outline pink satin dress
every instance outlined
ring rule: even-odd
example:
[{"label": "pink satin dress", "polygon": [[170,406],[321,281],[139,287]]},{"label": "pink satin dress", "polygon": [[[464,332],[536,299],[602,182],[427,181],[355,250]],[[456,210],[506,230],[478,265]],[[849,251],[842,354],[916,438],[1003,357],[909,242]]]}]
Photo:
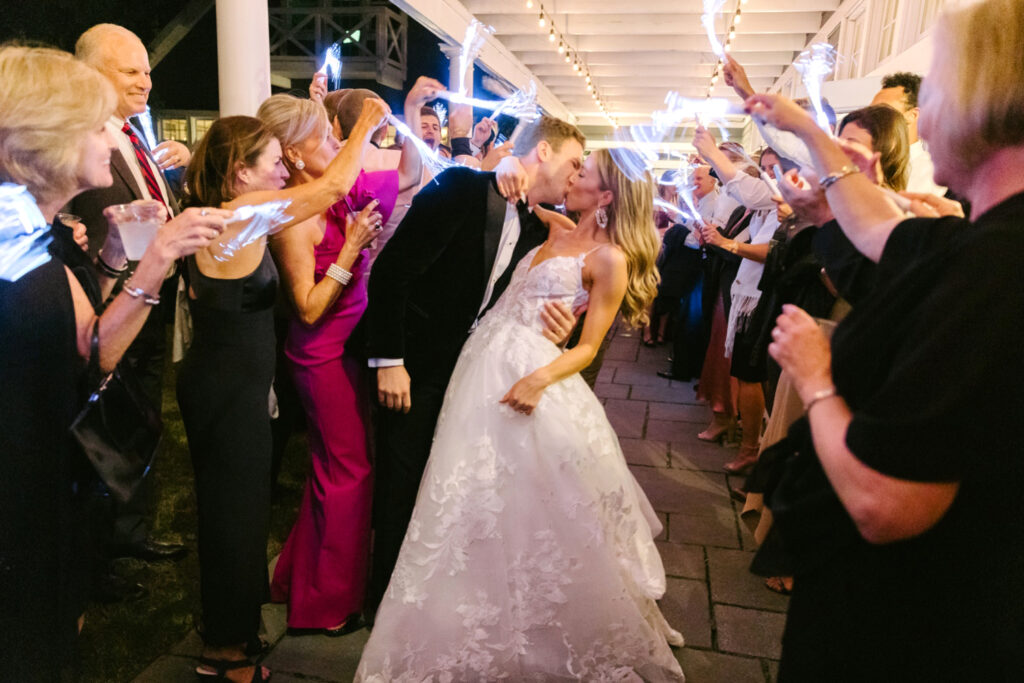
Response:
[{"label": "pink satin dress", "polygon": [[[274,602],[287,602],[289,628],[314,629],[335,627],[362,609],[368,568],[372,480],[367,438],[367,403],[363,361],[344,354],[344,346],[367,306],[368,255],[365,249],[352,267],[352,279],[332,306],[313,326],[292,318],[285,349],[307,418],[311,466],[297,520],[282,551],[270,586]],[[398,191],[398,171],[362,172],[347,197],[328,211],[324,238],[315,248],[315,280],[319,283],[345,243],[344,229],[348,216],[376,197],[385,222],[393,209]]]}]

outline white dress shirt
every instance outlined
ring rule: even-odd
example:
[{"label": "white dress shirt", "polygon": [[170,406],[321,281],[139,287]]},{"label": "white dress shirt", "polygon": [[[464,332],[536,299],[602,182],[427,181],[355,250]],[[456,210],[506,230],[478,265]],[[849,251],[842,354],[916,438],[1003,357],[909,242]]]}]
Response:
[{"label": "white dress shirt", "polygon": [[934,166],[929,153],[920,139],[910,145],[910,156],[909,161],[910,171],[907,188],[909,192],[928,193],[943,196],[947,188],[937,185],[934,181]]},{"label": "white dress shirt", "polygon": [[[521,227],[517,208],[515,204],[509,202],[506,207],[506,212],[497,254],[488,281],[483,298],[479,307],[476,321],[474,321],[473,328],[475,328],[483,314],[493,294],[496,283],[510,263],[521,232]],[[368,362],[369,367],[374,368],[399,366],[404,364],[404,359],[370,358]]]}]

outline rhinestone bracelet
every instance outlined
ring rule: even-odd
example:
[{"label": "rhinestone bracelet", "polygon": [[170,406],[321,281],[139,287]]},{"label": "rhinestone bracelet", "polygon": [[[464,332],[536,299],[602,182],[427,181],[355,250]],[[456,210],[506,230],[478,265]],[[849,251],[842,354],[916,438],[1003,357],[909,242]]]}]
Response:
[{"label": "rhinestone bracelet", "polygon": [[348,285],[352,278],[352,274],[350,271],[346,270],[335,263],[330,265],[326,272],[326,276],[332,278],[343,286]]}]

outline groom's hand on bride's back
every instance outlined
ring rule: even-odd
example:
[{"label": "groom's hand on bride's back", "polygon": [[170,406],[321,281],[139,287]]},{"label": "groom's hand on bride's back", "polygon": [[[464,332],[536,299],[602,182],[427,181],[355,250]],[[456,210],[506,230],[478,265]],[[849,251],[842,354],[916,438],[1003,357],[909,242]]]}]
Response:
[{"label": "groom's hand on bride's back", "polygon": [[567,342],[576,324],[576,319],[568,305],[560,301],[548,301],[541,311],[541,319],[545,327],[543,331],[544,336],[557,345],[562,346]]},{"label": "groom's hand on bride's back", "polygon": [[411,407],[410,378],[404,366],[381,367],[377,369],[378,400],[380,404],[392,410],[408,413]]}]

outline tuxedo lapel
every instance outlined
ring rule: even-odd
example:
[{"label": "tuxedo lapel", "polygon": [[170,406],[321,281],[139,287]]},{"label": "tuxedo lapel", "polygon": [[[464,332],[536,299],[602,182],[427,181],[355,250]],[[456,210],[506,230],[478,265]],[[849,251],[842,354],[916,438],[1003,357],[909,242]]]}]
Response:
[{"label": "tuxedo lapel", "polygon": [[136,199],[142,199],[144,196],[125,160],[122,154],[118,149],[114,149],[111,153],[111,159],[110,163],[111,167],[121,179],[124,184],[131,192]]},{"label": "tuxedo lapel", "polygon": [[505,219],[507,203],[498,191],[493,178],[488,181],[487,186],[486,214],[484,228],[483,251],[483,272],[489,275],[496,260]]}]

